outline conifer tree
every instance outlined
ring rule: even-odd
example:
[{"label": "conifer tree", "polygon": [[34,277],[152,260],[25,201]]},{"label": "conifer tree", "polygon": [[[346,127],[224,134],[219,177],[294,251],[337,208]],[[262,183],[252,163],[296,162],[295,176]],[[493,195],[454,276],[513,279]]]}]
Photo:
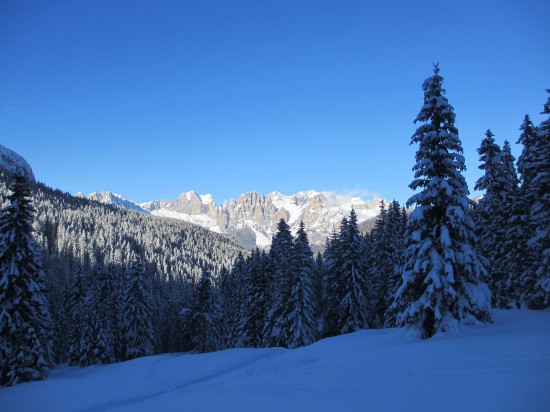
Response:
[{"label": "conifer tree", "polygon": [[115,325],[112,320],[116,315],[117,311],[113,297],[114,285],[114,281],[110,273],[104,267],[100,266],[95,268],[90,280],[90,284],[85,290],[85,294],[80,307],[81,333],[78,351],[75,351],[75,364],[83,367],[96,364],[106,364],[116,362],[115,332],[116,334]]},{"label": "conifer tree", "polygon": [[439,75],[439,67],[435,64],[434,75],[423,82],[424,103],[415,121],[423,123],[412,136],[411,142],[419,145],[416,155],[415,178],[409,186],[412,190],[421,190],[409,199],[407,206],[417,205],[410,217],[405,237],[407,246],[401,285],[396,295],[397,325],[410,325],[421,338],[429,338],[438,332],[451,329],[459,322],[491,321],[490,290],[480,279],[486,273],[482,259],[477,255],[476,246],[475,225],[469,213],[470,204],[468,188],[462,173],[465,169],[463,151],[456,127],[454,110],[444,95],[445,91],[442,87],[443,78]]},{"label": "conifer tree", "polygon": [[15,176],[8,199],[10,203],[0,211],[0,384],[9,386],[24,382],[43,379],[47,376],[50,366],[51,321],[45,294],[45,283],[41,253],[34,238],[32,225],[34,212],[31,197],[31,192],[25,177]]},{"label": "conifer tree", "polygon": [[82,304],[81,314],[82,326],[78,356],[78,366],[84,367],[96,364],[107,364],[115,361],[114,350],[114,340],[112,328],[110,323],[103,312],[99,308],[102,302],[100,301],[98,289],[98,284],[94,283],[91,287],[87,289]]},{"label": "conifer tree", "polygon": [[[506,221],[497,221],[500,216],[495,216],[501,206],[500,200],[504,189],[503,180],[505,177],[502,160],[502,153],[500,148],[495,142],[493,133],[488,129],[478,151],[481,163],[479,167],[484,173],[476,182],[474,189],[486,191],[475,207],[475,211],[474,216],[479,234],[478,250],[488,261],[488,268],[487,279],[483,279],[492,287],[499,275],[493,272],[495,259],[497,252],[502,247],[503,239],[497,234],[500,229],[506,226]],[[493,304],[495,295],[493,292]]]},{"label": "conifer tree", "polygon": [[369,323],[372,328],[380,328],[384,323],[384,314],[386,310],[386,303],[388,300],[388,283],[389,277],[393,269],[389,228],[389,213],[383,200],[380,206],[380,211],[376,219],[374,227],[371,233],[370,246],[371,259],[370,260],[368,282],[368,297],[370,310],[369,317]]},{"label": "conifer tree", "polygon": [[502,160],[504,168],[506,185],[509,189],[507,192],[511,195],[515,194],[519,187],[519,181],[515,164],[516,158],[512,155],[509,141],[505,140],[501,151],[502,155]]},{"label": "conifer tree", "polygon": [[[340,237],[338,233],[335,229],[327,241],[324,251],[323,258],[322,283],[322,296],[321,303],[322,307],[323,331],[323,336],[326,337],[336,336],[338,333],[337,327],[338,323],[338,309],[340,281],[338,272],[339,266],[338,266],[341,253]],[[347,224],[347,219],[343,218],[340,228],[344,228]]]},{"label": "conifer tree", "polygon": [[81,267],[78,265],[71,279],[66,299],[67,312],[69,316],[70,323],[68,349],[68,361],[71,366],[76,366],[80,365],[80,344],[83,330],[82,311],[82,303],[86,295],[85,286],[85,282]]},{"label": "conifer tree", "polygon": [[530,189],[537,170],[537,129],[533,124],[529,116],[525,115],[524,120],[520,128],[521,133],[517,143],[522,144],[523,148],[517,162],[517,168],[520,175],[520,187],[517,195],[514,199],[508,237],[516,245],[513,249],[515,262],[513,267],[519,273],[513,273],[513,278],[517,300],[517,306],[531,306],[530,302],[536,279],[533,269],[536,265],[534,251],[529,245],[529,240],[533,237],[535,230],[534,224],[531,220],[531,210],[536,198],[535,191]]},{"label": "conifer tree", "polygon": [[213,351],[217,349],[217,340],[215,332],[215,325],[216,321],[215,317],[211,278],[207,271],[203,271],[196,288],[195,301],[192,310],[192,338],[195,346],[194,351],[202,353]]},{"label": "conifer tree", "polygon": [[226,275],[221,277],[220,286],[221,305],[222,311],[221,315],[222,323],[222,327],[220,330],[220,335],[221,346],[225,348],[243,347],[242,330],[242,317],[245,310],[245,292],[247,267],[245,259],[242,253],[239,253],[232,269],[226,273]]},{"label": "conifer tree", "polygon": [[124,354],[124,359],[126,360],[153,354],[155,340],[153,326],[153,313],[151,287],[150,283],[146,277],[144,265],[140,258],[137,258],[127,271],[124,277],[124,289],[122,297],[121,325]]},{"label": "conifer tree", "polygon": [[343,334],[352,332],[369,327],[368,323],[369,309],[367,299],[367,276],[368,270],[366,266],[364,257],[365,251],[363,240],[358,228],[357,219],[357,215],[352,208],[347,224],[342,229],[340,236],[340,244],[341,256],[338,260],[337,274],[339,286],[338,291],[338,311],[337,330],[339,334]]},{"label": "conifer tree", "polygon": [[504,243],[500,253],[500,258],[495,259],[495,272],[504,274],[503,279],[493,286],[496,291],[495,306],[505,308],[516,308],[521,306],[520,297],[521,288],[520,281],[529,258],[526,240],[526,217],[522,209],[524,205],[523,198],[520,192],[520,186],[515,167],[515,159],[511,153],[509,143],[505,142],[503,149],[503,158],[510,189],[505,195],[502,207],[507,224],[502,228],[503,232]]},{"label": "conifer tree", "polygon": [[317,328],[315,315],[318,303],[316,298],[315,289],[315,263],[305,228],[303,220],[300,224],[294,243],[292,262],[292,286],[290,295],[287,303],[289,310],[290,331],[288,345],[289,348],[295,348],[313,343],[317,338]]},{"label": "conifer tree", "polygon": [[[539,126],[532,147],[532,152],[528,164],[524,163],[524,171],[529,168],[530,181],[524,192],[530,204],[529,216],[530,224],[533,229],[528,245],[533,255],[532,264],[525,275],[523,282],[526,287],[524,301],[527,306],[534,309],[544,309],[550,307],[550,118],[546,118]],[[550,96],[545,104],[542,114],[550,115]],[[546,91],[550,93],[550,89]]]},{"label": "conifer tree", "polygon": [[478,151],[482,163],[479,167],[485,174],[477,180],[475,190],[484,190],[485,194],[476,207],[474,216],[479,235],[479,249],[481,253],[488,261],[488,273],[486,281],[490,286],[492,293],[492,305],[498,307],[507,308],[514,303],[514,292],[509,285],[511,270],[508,253],[506,246],[512,202],[517,193],[517,178],[509,143],[506,141],[502,150],[495,142],[489,129]]},{"label": "conifer tree", "polygon": [[247,261],[247,282],[244,286],[245,290],[245,303],[241,321],[241,329],[240,333],[242,346],[258,348],[263,344],[263,331],[265,323],[267,301],[268,281],[266,274],[267,255],[256,248],[255,250]]},{"label": "conifer tree", "polygon": [[313,283],[315,298],[317,303],[316,307],[315,316],[317,328],[317,335],[318,337],[322,336],[324,328],[324,316],[323,289],[323,276],[324,261],[321,252],[318,252],[315,258],[314,279],[314,285]]},{"label": "conifer tree", "polygon": [[379,313],[383,312],[383,327],[391,327],[395,326],[395,312],[391,311],[390,307],[393,302],[400,283],[404,249],[404,236],[407,219],[407,214],[404,208],[402,209],[397,201],[395,200],[390,203],[388,210],[386,230],[387,231],[388,247],[387,261],[385,263],[386,279],[386,294],[381,301],[381,305],[378,309]]},{"label": "conifer tree", "polygon": [[232,347],[232,338],[235,320],[235,314],[234,301],[233,297],[235,292],[233,283],[231,280],[231,272],[224,267],[221,271],[219,280],[220,306],[220,323],[218,327],[220,338],[220,348],[225,349]]},{"label": "conifer tree", "polygon": [[290,339],[290,321],[288,317],[288,309],[287,302],[289,301],[292,287],[292,269],[291,265],[293,250],[293,239],[288,224],[282,218],[277,225],[277,231],[273,239],[269,255],[271,259],[273,267],[273,277],[271,286],[268,312],[266,318],[266,325],[264,331],[264,346],[279,346],[286,347]]}]

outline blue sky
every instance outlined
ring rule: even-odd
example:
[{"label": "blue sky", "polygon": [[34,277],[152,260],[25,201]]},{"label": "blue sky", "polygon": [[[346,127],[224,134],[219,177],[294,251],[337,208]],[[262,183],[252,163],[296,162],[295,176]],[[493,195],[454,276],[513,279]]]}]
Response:
[{"label": "blue sky", "polygon": [[[72,193],[110,190],[136,201],[171,199],[188,190],[212,194],[218,203],[251,190],[266,193],[276,190],[286,194],[309,189],[376,194],[403,202],[410,196],[415,147],[408,144],[416,126],[412,123],[422,104],[421,82],[432,73],[432,63],[439,61],[449,102],[454,105],[468,169],[466,177],[471,190],[479,174],[477,148],[487,128],[491,128],[499,142],[507,139],[515,143],[524,114],[528,113],[538,125],[550,80],[549,24],[550,1],[428,1],[100,1],[1,1],[0,8],[0,143],[26,157],[40,181]],[[521,148],[513,144],[516,156]]]}]

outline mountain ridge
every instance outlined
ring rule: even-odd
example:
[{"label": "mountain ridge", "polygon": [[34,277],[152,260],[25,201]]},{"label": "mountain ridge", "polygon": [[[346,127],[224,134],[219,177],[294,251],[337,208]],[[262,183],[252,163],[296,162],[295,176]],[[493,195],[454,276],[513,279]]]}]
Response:
[{"label": "mountain ridge", "polygon": [[[359,196],[347,195],[324,191],[308,190],[289,195],[276,191],[266,194],[261,194],[254,190],[244,193],[236,199],[225,200],[220,206],[209,193],[201,195],[192,190],[181,194],[174,200],[154,200],[142,203],[133,202],[116,193],[108,191],[91,193],[86,196],[79,192],[75,196],[137,212],[143,214],[177,219],[201,226],[217,233],[225,235],[247,248],[259,247],[264,249],[270,246],[272,237],[276,232],[277,223],[283,218],[289,225],[292,232],[296,232],[301,221],[304,221],[313,251],[320,251],[332,232],[339,229],[342,219],[350,214],[352,207],[356,211],[359,223],[363,231],[367,231],[373,220],[378,215],[382,199],[376,198],[367,200]],[[36,181],[32,169],[24,158],[15,152],[0,145],[0,168],[11,174],[22,174],[32,181]]]},{"label": "mountain ridge", "polygon": [[270,245],[272,236],[276,233],[276,225],[280,219],[285,219],[292,231],[296,231],[301,221],[304,221],[313,249],[320,250],[328,237],[334,230],[338,230],[342,219],[348,215],[352,208],[357,212],[359,224],[363,224],[377,216],[383,199],[375,198],[367,200],[359,196],[337,194],[333,192],[311,190],[301,191],[292,195],[285,195],[276,191],[263,195],[254,190],[243,194],[237,198],[224,201],[221,205],[217,205],[213,197],[209,194],[201,195],[192,190],[181,194],[174,200],[157,200],[141,203],[132,202],[118,194],[107,192],[92,193],[86,198],[153,215],[174,218],[203,226],[215,232],[227,235],[242,245],[249,248],[257,247],[266,248]]}]

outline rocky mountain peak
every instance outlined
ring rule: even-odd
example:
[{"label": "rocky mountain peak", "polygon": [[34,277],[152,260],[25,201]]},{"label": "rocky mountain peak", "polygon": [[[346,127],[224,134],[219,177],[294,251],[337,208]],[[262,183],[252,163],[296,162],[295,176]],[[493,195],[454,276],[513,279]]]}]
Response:
[{"label": "rocky mountain peak", "polygon": [[276,233],[276,226],[280,219],[284,219],[289,225],[292,231],[296,232],[301,221],[304,221],[313,250],[321,249],[332,231],[339,228],[342,218],[348,215],[353,207],[357,212],[359,224],[378,215],[381,199],[366,200],[362,198],[328,192],[320,192],[309,190],[288,196],[278,192],[273,192],[266,195],[252,191],[225,202],[221,206],[217,206],[211,195],[200,195],[193,191],[183,193],[175,200],[157,200],[140,204],[136,204],[110,192],[103,194],[93,194],[87,197],[106,203],[111,203],[127,208],[155,215],[180,219],[206,227],[213,231],[228,235],[244,246],[265,248],[270,245],[272,236]]},{"label": "rocky mountain peak", "polygon": [[0,144],[0,167],[6,171],[10,174],[16,174],[23,175],[28,181],[35,182],[35,177],[31,167],[27,161],[21,156],[12,150]]}]

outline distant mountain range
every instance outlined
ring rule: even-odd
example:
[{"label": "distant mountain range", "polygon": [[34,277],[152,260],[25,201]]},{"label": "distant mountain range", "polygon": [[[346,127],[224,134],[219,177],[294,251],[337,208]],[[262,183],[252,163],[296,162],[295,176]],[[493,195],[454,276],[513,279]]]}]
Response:
[{"label": "distant mountain range", "polygon": [[[290,225],[292,232],[296,232],[301,221],[304,221],[312,248],[317,251],[321,249],[332,232],[339,229],[342,219],[348,216],[353,206],[357,214],[362,231],[367,231],[378,214],[382,199],[378,198],[368,200],[355,196],[310,190],[297,193],[289,196],[274,192],[264,195],[254,191],[246,193],[221,205],[217,205],[211,195],[199,195],[192,191],[183,193],[175,200],[156,200],[145,203],[137,203],[111,192],[95,192],[85,196],[78,192],[76,196],[119,207],[141,213],[178,219],[202,226],[212,231],[229,236],[241,245],[248,248],[256,247],[265,248],[271,244],[271,238],[275,234],[278,221],[282,218]],[[32,169],[25,159],[13,151],[0,145],[0,168],[11,173],[23,174],[31,181],[35,180]]]},{"label": "distant mountain range", "polygon": [[[289,196],[276,192],[265,195],[253,191],[242,195],[237,199],[228,201],[218,206],[211,195],[199,195],[192,191],[181,194],[176,200],[157,200],[145,203],[135,203],[117,194],[109,192],[92,193],[85,197],[99,202],[113,205],[147,214],[178,219],[197,224],[219,233],[227,235],[242,245],[250,248],[256,246],[263,248],[268,247],[275,232],[278,221],[283,217],[294,233],[297,229],[300,221],[304,221],[310,242],[315,250],[320,250],[333,230],[339,230],[341,220],[348,215],[353,207],[357,213],[359,222],[364,227],[377,216],[382,199],[366,200],[360,197],[341,195],[331,192],[321,192],[310,190]],[[80,192],[77,196],[83,196]]]}]

